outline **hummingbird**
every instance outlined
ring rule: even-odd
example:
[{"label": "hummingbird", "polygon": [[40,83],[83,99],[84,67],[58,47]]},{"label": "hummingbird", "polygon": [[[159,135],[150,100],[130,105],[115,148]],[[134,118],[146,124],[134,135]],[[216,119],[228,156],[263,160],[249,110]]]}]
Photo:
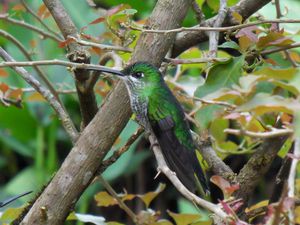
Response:
[{"label": "hummingbird", "polygon": [[146,132],[154,134],[160,147],[165,160],[168,166],[176,175],[186,188],[193,192],[197,190],[200,183],[204,192],[209,193],[208,184],[196,155],[196,148],[192,138],[192,134],[188,123],[185,117],[184,110],[165,82],[161,72],[154,66],[147,62],[137,62],[128,66],[121,71],[108,68],[100,71],[117,75],[125,82],[129,94],[132,111],[136,114],[136,118],[139,124],[144,128]]}]

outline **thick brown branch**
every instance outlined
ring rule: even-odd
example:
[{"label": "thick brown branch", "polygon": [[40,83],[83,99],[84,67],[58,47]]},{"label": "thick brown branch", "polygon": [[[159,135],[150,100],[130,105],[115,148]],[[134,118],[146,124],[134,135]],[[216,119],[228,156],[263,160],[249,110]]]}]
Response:
[{"label": "thick brown branch", "polygon": [[[256,12],[265,5],[272,1],[270,0],[251,1],[247,0],[241,0],[237,5],[230,8],[229,9],[227,13],[227,17],[226,17],[224,22],[223,22],[222,26],[227,26],[236,25],[236,21],[231,15],[232,12],[236,12],[240,14],[243,18],[243,20],[245,20],[254,13]],[[182,52],[191,47],[196,45],[201,42],[207,41],[208,39],[207,35],[202,31],[196,31],[192,32],[183,32],[177,35],[177,36],[172,52],[172,57],[176,57],[178,55]],[[212,18],[207,20],[202,24],[200,25],[204,26],[211,27],[214,23],[217,17],[216,16]],[[196,29],[199,26],[195,26]]]},{"label": "thick brown branch", "polygon": [[245,203],[247,203],[256,186],[260,180],[263,175],[267,172],[271,164],[287,137],[288,136],[283,136],[279,137],[275,137],[266,139],[260,147],[256,151],[239,173],[236,178],[236,182],[240,184],[240,188],[234,194],[237,199],[242,198]]},{"label": "thick brown branch", "polygon": [[[65,219],[84,190],[89,184],[93,178],[99,165],[119,134],[126,124],[131,114],[130,106],[126,88],[124,84],[120,82],[119,83],[94,118],[83,131],[78,141],[51,182],[38,199],[24,219],[21,224],[32,225],[38,224],[51,225],[61,224]],[[160,29],[170,29],[179,27],[190,5],[192,0],[159,0],[146,25]],[[142,34],[138,41],[131,63],[140,60],[144,60],[149,61],[156,65],[160,65],[167,52],[174,40],[175,36],[173,35]],[[46,221],[41,211],[41,207],[46,207]],[[51,4],[51,0],[47,3]]]},{"label": "thick brown branch", "polygon": [[[80,107],[82,118],[82,126],[85,127],[92,119],[98,111],[95,95],[93,90],[86,88],[86,82],[89,77],[89,71],[81,70],[75,70],[76,86],[79,99]],[[50,12],[66,40],[70,36],[74,37],[78,36],[77,28],[70,17],[65,10],[62,4],[59,0],[42,0]],[[68,56],[69,60],[73,62],[83,63],[90,64],[90,55],[86,49],[82,46],[75,42],[73,42],[68,45],[69,52]]]}]

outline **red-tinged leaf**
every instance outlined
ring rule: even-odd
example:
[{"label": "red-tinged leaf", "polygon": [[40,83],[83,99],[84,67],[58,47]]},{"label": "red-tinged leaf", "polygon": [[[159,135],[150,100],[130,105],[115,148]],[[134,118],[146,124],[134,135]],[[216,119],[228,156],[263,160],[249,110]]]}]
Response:
[{"label": "red-tinged leaf", "polygon": [[49,17],[51,15],[49,11],[45,5],[43,3],[39,8],[37,14],[41,19],[45,19]]},{"label": "red-tinged leaf", "polygon": [[300,57],[299,53],[293,51],[289,51],[288,53],[291,59],[296,62],[299,63],[300,63]]},{"label": "red-tinged leaf", "polygon": [[107,16],[110,16],[120,11],[124,6],[124,4],[121,4],[117,6],[108,10],[106,13]]},{"label": "red-tinged leaf", "polygon": [[7,77],[8,76],[8,72],[2,68],[0,68],[0,77]]},{"label": "red-tinged leaf", "polygon": [[240,201],[235,202],[237,203],[231,204],[231,209],[232,207],[233,211],[237,212],[240,207],[244,204],[242,200]]},{"label": "red-tinged leaf", "polygon": [[105,18],[104,17],[100,17],[96,19],[89,23],[89,25],[91,25],[101,23],[105,21]]},{"label": "red-tinged leaf", "polygon": [[243,36],[247,36],[251,41],[256,43],[258,40],[258,38],[255,32],[256,30],[257,32],[258,28],[257,26],[250,26],[245,28],[244,28],[239,31],[236,35],[237,38],[239,38]]},{"label": "red-tinged leaf", "polygon": [[273,66],[277,66],[278,64],[276,61],[270,58],[266,58],[268,59],[263,59],[265,62],[271,64]]},{"label": "red-tinged leaf", "polygon": [[32,48],[35,48],[37,45],[37,41],[35,40],[30,40],[30,43],[29,43]]},{"label": "red-tinged leaf", "polygon": [[238,184],[234,184],[232,185],[226,180],[220,176],[216,175],[215,175],[210,178],[211,182],[213,183],[221,189],[224,195],[224,198],[226,198],[230,197],[232,193],[238,189],[239,189],[239,185]]},{"label": "red-tinged leaf", "polygon": [[75,42],[75,40],[71,38],[67,38],[65,41],[61,42],[58,44],[59,48],[64,48],[69,44],[73,42]]},{"label": "red-tinged leaf", "polygon": [[293,43],[294,43],[294,41],[280,32],[271,32],[266,35],[267,36],[260,37],[257,43],[257,47],[261,49],[268,46],[284,46],[289,45]]},{"label": "red-tinged leaf", "polygon": [[91,35],[87,35],[87,34],[82,33],[79,35],[83,38],[88,39],[86,40],[91,40],[92,38],[92,36]]},{"label": "red-tinged leaf", "polygon": [[12,10],[15,11],[20,11],[25,12],[26,11],[25,7],[21,4],[15,4],[17,5],[13,6]]},{"label": "red-tinged leaf", "polygon": [[290,124],[292,121],[293,117],[286,113],[283,113],[280,117],[281,122],[286,125],[286,124]]},{"label": "red-tinged leaf", "polygon": [[210,179],[211,182],[218,186],[221,190],[225,190],[226,188],[230,187],[230,183],[226,180],[220,176],[216,175],[213,175]]},{"label": "red-tinged leaf", "polygon": [[40,17],[44,17],[43,16],[45,13],[47,9],[47,8],[43,3],[38,9],[37,15]]},{"label": "red-tinged leaf", "polygon": [[95,47],[91,47],[90,50],[91,53],[94,53],[100,56],[103,52],[100,48]]},{"label": "red-tinged leaf", "polygon": [[291,153],[287,153],[287,156],[292,159],[299,160],[300,160],[300,156],[297,156]]},{"label": "red-tinged leaf", "polygon": [[2,93],[6,93],[9,89],[9,86],[8,85],[4,83],[0,83],[0,90]]},{"label": "red-tinged leaf", "polygon": [[234,215],[235,213],[234,212],[229,205],[229,204],[222,200],[219,200],[219,204],[220,202],[225,212],[229,215]]},{"label": "red-tinged leaf", "polygon": [[234,185],[230,185],[230,186],[225,188],[226,193],[230,196],[231,194],[240,188],[240,185],[238,184],[232,184]]},{"label": "red-tinged leaf", "polygon": [[10,91],[7,97],[9,97],[9,98],[18,100],[22,98],[21,97],[23,93],[22,89],[18,88],[19,89],[12,90]]}]

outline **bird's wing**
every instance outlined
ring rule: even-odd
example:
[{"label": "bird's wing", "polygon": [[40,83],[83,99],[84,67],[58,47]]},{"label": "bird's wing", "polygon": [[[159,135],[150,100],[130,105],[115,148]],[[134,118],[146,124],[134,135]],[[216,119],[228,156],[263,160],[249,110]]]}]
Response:
[{"label": "bird's wing", "polygon": [[194,162],[196,155],[193,149],[190,150],[182,144],[181,144],[179,140],[176,136],[174,130],[175,124],[171,116],[166,116],[166,117],[156,122],[151,122],[151,127],[157,139],[160,146],[165,159],[170,169],[175,172],[177,176],[180,180],[190,191],[194,192],[196,187],[195,183],[194,168]]}]

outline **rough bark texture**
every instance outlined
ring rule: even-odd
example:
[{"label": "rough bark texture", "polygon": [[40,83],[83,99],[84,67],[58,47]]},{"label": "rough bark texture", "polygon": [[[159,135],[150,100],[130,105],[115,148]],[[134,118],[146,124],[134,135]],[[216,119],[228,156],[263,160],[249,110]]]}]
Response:
[{"label": "rough bark texture", "polygon": [[260,180],[268,170],[271,164],[277,155],[277,153],[280,149],[285,141],[287,137],[277,137],[273,138],[266,139],[260,147],[260,148],[256,150],[255,154],[251,157],[245,166],[241,170],[236,178],[236,182],[240,184],[240,188],[233,194],[237,199],[242,198],[244,203],[245,203],[244,207],[247,207],[247,203],[255,188]]},{"label": "rough bark texture", "polygon": [[[90,72],[86,70],[75,70],[75,76],[76,80],[75,80],[77,92],[79,100],[80,107],[83,125],[84,128],[92,119],[98,111],[96,100],[93,88],[87,88],[87,82],[90,76],[89,74]],[[51,14],[55,20],[65,39],[66,39],[70,36],[78,37],[78,33],[77,29],[70,17],[65,10],[62,4],[59,0],[44,0],[44,3],[47,7]],[[90,55],[86,48],[82,46],[75,42],[73,42],[68,45],[69,50],[68,56],[69,60],[73,62],[84,63],[90,63]]]},{"label": "rough bark texture", "polygon": [[[79,197],[92,180],[96,171],[104,157],[121,131],[127,123],[131,113],[126,89],[123,83],[120,82],[106,101],[106,102],[88,126],[84,129],[77,142],[65,160],[63,164],[51,182],[37,200],[23,220],[21,224],[32,225],[36,224],[51,225],[62,224]],[[160,29],[169,29],[178,27],[181,23],[192,0],[159,0],[148,22],[148,26]],[[174,35],[143,34],[139,40],[131,61],[144,60],[149,61],[156,65],[160,64],[174,40]]]},{"label": "rough bark texture", "polygon": [[[256,12],[265,5],[270,2],[272,1],[270,0],[259,0],[255,1],[247,0],[241,0],[238,4],[228,9],[227,16],[224,21],[222,25],[223,26],[227,26],[236,25],[236,21],[234,19],[231,15],[232,12],[236,12],[240,14],[243,18],[243,20],[245,20],[254,13]],[[198,44],[198,43],[203,42],[208,40],[208,37],[204,31],[195,31],[193,32],[183,32],[178,34],[172,51],[172,57],[175,57],[187,49]],[[214,23],[217,17],[217,16],[214,17],[205,21],[201,26],[213,26]]]}]

